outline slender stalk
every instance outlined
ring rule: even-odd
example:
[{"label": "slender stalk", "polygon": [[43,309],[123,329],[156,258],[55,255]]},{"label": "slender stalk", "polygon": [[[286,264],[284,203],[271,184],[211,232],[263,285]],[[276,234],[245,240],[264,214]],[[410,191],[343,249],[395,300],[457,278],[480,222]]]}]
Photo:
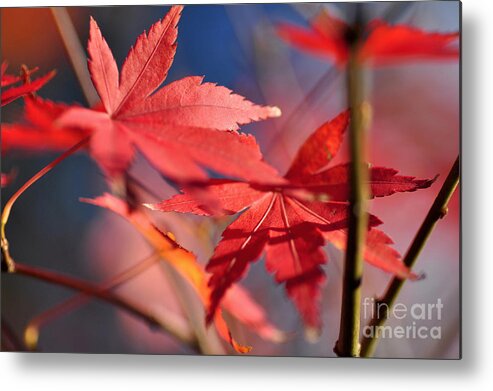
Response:
[{"label": "slender stalk", "polygon": [[[460,172],[460,160],[458,156],[428,213],[425,218],[407,252],[403,260],[404,264],[410,268],[413,267],[438,221],[446,215],[448,211],[448,204],[451,197],[456,189],[459,182]],[[394,277],[389,284],[382,298],[376,300],[374,315],[368,325],[372,330],[376,330],[386,321],[388,313],[406,280],[404,280]],[[370,357],[373,355],[378,339],[377,333],[371,337],[363,337],[361,355],[364,357]]]},{"label": "slender stalk", "polygon": [[[37,268],[20,263],[16,263],[15,273],[31,277],[71,289],[82,292],[86,295],[92,296],[114,305],[123,310],[144,321],[151,327],[163,330],[173,336],[180,341],[193,347],[197,347],[195,338],[188,332],[183,330],[181,323],[172,314],[167,314],[166,319],[159,318],[153,314],[124,299],[88,282],[51,271]],[[26,343],[37,339],[37,335],[25,335]]]},{"label": "slender stalk", "polygon": [[[179,305],[188,320],[189,324],[195,334],[201,352],[205,354],[212,355],[224,354],[224,350],[221,344],[213,333],[207,330],[204,319],[203,309],[202,305],[198,305],[193,294],[189,290],[188,284],[173,266],[166,262],[162,264],[162,269],[165,277],[176,296]],[[134,183],[155,198],[157,197],[151,189],[136,178],[129,177]],[[160,250],[152,240],[148,242],[159,252]],[[163,257],[165,261],[167,260]]]},{"label": "slender stalk", "polygon": [[38,172],[20,187],[8,201],[5,205],[1,215],[0,228],[0,233],[2,253],[9,272],[15,272],[15,263],[10,255],[8,242],[5,229],[13,206],[17,200],[27,189],[69,156],[70,156],[88,143],[90,137],[87,137],[80,141]]},{"label": "slender stalk", "polygon": [[81,44],[74,26],[65,7],[52,7],[51,10],[68,55],[89,106],[93,106],[99,102],[99,98],[93,86],[87,67],[87,62],[85,52]]},{"label": "slender stalk", "polygon": [[217,337],[212,331],[207,330],[205,323],[205,318],[202,304],[197,302],[183,277],[170,265],[164,262],[161,265],[166,278],[176,296],[177,301],[189,322],[190,326],[195,334],[200,351],[204,354],[211,355],[219,355],[224,354],[224,349]]},{"label": "slender stalk", "polygon": [[360,23],[357,19],[352,36],[348,39],[350,52],[347,71],[347,93],[348,105],[351,110],[351,117],[349,133],[350,163],[350,186],[348,216],[348,237],[343,279],[342,302],[339,337],[334,350],[338,356],[349,357],[358,357],[360,349],[359,341],[360,321],[361,284],[363,268],[363,252],[365,243],[368,220],[368,215],[366,209],[366,201],[368,197],[368,167],[366,163],[365,134],[369,122],[367,117],[368,111],[365,101],[364,82],[364,73],[358,57],[360,43],[359,30]]},{"label": "slender stalk", "polygon": [[[30,320],[25,330],[24,335],[39,336],[41,328],[56,318],[76,309],[92,300],[94,297],[84,293],[80,293],[43,312]],[[99,284],[100,289],[104,291],[109,291],[114,289],[127,282],[146,270],[151,266],[156,264],[160,258],[158,254],[154,253],[126,269],[115,276]],[[31,348],[38,342],[32,338],[29,343]]]}]

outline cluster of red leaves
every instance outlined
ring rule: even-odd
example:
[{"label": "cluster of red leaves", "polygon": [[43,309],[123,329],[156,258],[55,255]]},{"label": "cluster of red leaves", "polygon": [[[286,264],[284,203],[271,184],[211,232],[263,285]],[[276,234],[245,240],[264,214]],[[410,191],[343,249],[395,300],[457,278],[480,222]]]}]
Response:
[{"label": "cluster of red leaves", "polygon": [[[30,76],[37,71],[37,68],[30,70],[24,66],[21,69],[21,73],[19,76],[15,75],[11,75],[6,73],[8,66],[7,62],[5,60],[1,66],[1,70],[0,75],[1,83],[0,87],[1,91],[1,106],[4,106],[14,101],[19,98],[24,97],[28,95],[32,97],[34,93],[47,83],[55,74],[54,70],[46,75],[32,81],[31,80]],[[8,186],[12,181],[14,177],[14,174],[1,173],[1,188]],[[4,127],[2,123],[2,151],[3,149],[3,145]]]},{"label": "cluster of red leaves", "polygon": [[[212,289],[208,320],[212,319],[216,310],[229,287],[244,276],[250,263],[258,259],[265,249],[267,270],[274,275],[276,282],[285,284],[287,294],[294,303],[310,330],[319,331],[321,324],[320,319],[319,300],[325,276],[320,266],[326,263],[326,254],[322,249],[327,240],[343,250],[346,244],[346,236],[349,180],[348,166],[344,164],[326,168],[327,164],[338,151],[349,119],[347,110],[317,129],[302,145],[286,175],[275,184],[270,185],[226,180],[211,180],[207,185],[207,190],[217,199],[224,214],[243,213],[227,227],[207,267],[212,276],[209,283]],[[365,249],[365,258],[369,263],[403,278],[417,278],[404,265],[398,252],[388,246],[393,242],[387,235],[373,227],[382,223],[376,216],[370,216],[370,229]],[[418,180],[413,177],[397,175],[397,170],[381,167],[371,167],[370,187],[372,197],[383,197],[399,192],[410,192],[430,186],[434,180]],[[192,195],[185,193],[148,207],[165,212],[187,212],[199,215],[211,215],[209,207],[203,204]],[[318,201],[319,196],[327,197],[330,201]]]},{"label": "cluster of red leaves", "polygon": [[[244,292],[238,294],[235,283],[245,275],[250,264],[266,253],[266,267],[278,283],[282,283],[308,328],[318,332],[321,327],[319,301],[325,276],[321,267],[328,260],[322,248],[328,241],[344,252],[347,238],[348,165],[326,166],[339,150],[349,119],[347,110],[321,126],[304,142],[284,177],[264,161],[255,139],[238,132],[240,125],[281,115],[277,107],[259,106],[223,87],[203,82],[203,77],[187,77],[161,87],[172,64],[176,50],[177,26],[183,7],[174,5],[166,16],[138,37],[119,71],[111,51],[95,21],[91,19],[88,47],[90,76],[102,102],[92,108],[56,103],[32,96],[26,97],[24,124],[2,124],[2,151],[17,149],[33,151],[64,150],[87,138],[90,154],[110,178],[121,175],[128,169],[138,149],[165,177],[184,185],[184,193],[149,207],[153,209],[207,215],[239,215],[226,229],[206,269],[211,275],[209,279],[203,270],[192,263],[175,265],[197,290],[207,310],[207,322],[213,321],[238,351],[246,350],[233,340],[219,313],[222,305],[242,317],[239,307],[254,308],[259,329],[272,336],[272,328]],[[390,26],[378,20],[368,24],[359,58],[376,66],[412,58],[458,58],[458,49],[450,45],[458,34],[432,34],[406,26]],[[328,57],[342,67],[348,59],[347,36],[349,28],[342,20],[321,13],[308,29],[287,25],[279,26],[279,33],[296,47]],[[370,216],[366,246],[364,251],[365,261],[402,278],[417,278],[405,267],[389,236],[374,227],[382,223],[376,216]],[[399,192],[410,192],[428,187],[435,181],[397,175],[397,170],[381,167],[370,167],[371,197],[383,197]],[[122,201],[108,195],[91,202],[115,211],[138,226],[142,226],[142,216],[135,220],[135,212],[121,206]],[[5,90],[5,102],[30,93],[41,87],[52,75]],[[150,237],[164,238],[148,220],[141,230]],[[17,83],[20,79],[4,74],[6,66],[2,66],[2,87]],[[206,168],[236,179],[209,180]],[[251,314],[245,317],[247,323],[253,323]]]},{"label": "cluster of red leaves", "polygon": [[1,106],[11,103],[17,99],[27,95],[32,94],[38,90],[43,86],[55,75],[54,71],[32,81],[30,80],[30,76],[37,71],[37,68],[30,70],[24,67],[23,68],[20,76],[8,74],[6,73],[8,65],[4,60],[1,66]]},{"label": "cluster of red leaves", "polygon": [[[423,30],[405,25],[390,25],[381,20],[374,20],[365,27],[366,38],[361,46],[359,54],[360,60],[375,66],[388,65],[418,59],[428,60],[433,59],[457,59],[459,55],[459,48],[454,44],[459,36],[459,32],[445,33],[430,33]],[[280,36],[295,47],[333,61],[340,67],[344,66],[348,59],[349,51],[347,43],[347,38],[351,28],[342,20],[323,11],[314,18],[309,27],[303,27],[290,24],[280,24],[277,29]]]}]

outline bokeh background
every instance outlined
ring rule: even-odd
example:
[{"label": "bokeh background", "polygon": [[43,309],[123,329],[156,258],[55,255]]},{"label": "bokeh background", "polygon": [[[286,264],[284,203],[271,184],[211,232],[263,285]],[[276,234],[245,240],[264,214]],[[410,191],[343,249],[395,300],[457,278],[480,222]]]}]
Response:
[{"label": "bokeh background", "polygon": [[[167,81],[190,75],[205,75],[206,80],[226,86],[256,102],[280,106],[284,112],[282,118],[244,127],[243,131],[255,134],[267,160],[281,170],[286,169],[300,144],[318,126],[345,107],[344,75],[332,69],[334,65],[288,47],[274,32],[275,24],[282,21],[304,24],[324,7],[343,16],[350,14],[350,4],[201,5],[185,7],[179,27],[178,50]],[[371,93],[374,116],[369,138],[372,164],[398,168],[403,174],[427,178],[440,175],[433,187],[411,194],[399,194],[371,202],[371,210],[384,221],[382,229],[394,239],[396,249],[404,253],[434,199],[459,150],[460,115],[459,62],[421,62],[382,68],[372,72]],[[14,257],[26,263],[65,272],[92,281],[100,281],[117,273],[150,252],[144,240],[122,219],[98,208],[79,202],[79,197],[95,197],[107,190],[106,182],[95,163],[82,153],[70,158],[26,192],[16,204],[8,226],[8,233]],[[442,339],[382,339],[375,355],[381,357],[458,358],[460,343],[460,283],[459,194],[454,194],[447,217],[439,223],[414,269],[427,275],[425,279],[406,284],[398,300],[404,304],[443,302],[442,320],[421,323],[442,326]],[[39,351],[50,352],[161,353],[191,354],[190,350],[107,304],[93,302],[52,322],[41,331]],[[301,321],[282,290],[264,270],[262,260],[252,267],[244,284],[264,307],[273,323],[290,333],[290,340],[282,345],[265,342],[250,331],[235,325],[235,337],[255,347],[253,353],[259,355],[334,356],[332,349],[338,335],[343,255],[329,245],[327,249],[330,260],[325,268],[328,278],[322,300],[324,331],[315,345],[304,340]],[[57,69],[57,76],[39,94],[44,97],[63,102],[85,102],[49,9],[1,9],[2,61],[7,59],[13,72],[22,64],[40,67],[41,72]],[[96,19],[119,64],[138,35],[167,12],[166,6],[130,6],[126,7],[72,7],[69,12],[82,42],[87,42],[89,15]],[[1,273],[1,317],[19,337],[30,318],[72,295],[67,290],[28,278]],[[197,254],[201,262],[206,262],[220,235],[220,228],[209,220],[169,214],[165,216],[153,215],[161,226],[175,233],[179,242]],[[417,2],[407,4],[392,16],[391,22],[401,22],[432,31],[450,32],[459,30],[459,2]],[[166,308],[180,312],[160,265],[156,265],[130,283],[118,289],[119,293],[139,301],[158,312]],[[57,156],[50,153],[31,155],[19,152],[2,157],[2,172],[17,170],[14,184],[2,190],[2,205],[26,179]],[[134,175],[143,178],[163,199],[176,192],[140,158],[133,169]],[[372,297],[383,292],[390,276],[366,264],[363,297]],[[22,102],[18,101],[2,109],[1,122],[16,122],[22,113]],[[386,15],[392,3],[367,3],[365,10],[371,18]],[[412,321],[391,319],[390,325],[407,325]],[[335,162],[346,161],[342,151]]]}]

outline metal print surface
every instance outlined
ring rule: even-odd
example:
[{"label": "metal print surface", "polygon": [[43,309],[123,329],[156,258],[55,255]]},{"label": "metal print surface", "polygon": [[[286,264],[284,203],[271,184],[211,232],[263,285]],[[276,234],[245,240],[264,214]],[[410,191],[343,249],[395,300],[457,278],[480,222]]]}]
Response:
[{"label": "metal print surface", "polygon": [[41,8],[5,8],[1,9],[2,263],[2,350],[49,352],[410,358],[460,358],[460,209],[458,184],[460,168],[460,2],[440,2],[398,2]]}]

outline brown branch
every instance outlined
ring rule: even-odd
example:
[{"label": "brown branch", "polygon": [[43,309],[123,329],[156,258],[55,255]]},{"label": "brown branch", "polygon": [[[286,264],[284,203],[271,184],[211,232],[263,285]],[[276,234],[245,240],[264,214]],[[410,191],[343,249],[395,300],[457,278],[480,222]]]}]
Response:
[{"label": "brown branch", "polygon": [[[67,276],[63,274],[22,264],[17,262],[14,273],[31,277],[81,292],[85,294],[107,302],[117,307],[142,320],[152,328],[160,329],[168,333],[180,341],[196,349],[197,345],[196,341],[192,334],[183,330],[182,324],[171,313],[167,314],[165,318],[161,318],[146,310],[139,307],[128,300],[111,293],[101,287],[79,279]],[[37,335],[29,335],[30,330],[26,330],[25,340],[28,346],[37,341]]]},{"label": "brown branch", "polygon": [[[84,293],[80,293],[41,313],[30,320],[25,330],[25,335],[36,336],[36,339],[31,338],[30,343],[31,349],[36,344],[41,328],[56,318],[61,316],[82,306],[95,297]],[[154,253],[126,269],[120,273],[98,285],[101,290],[108,291],[112,290],[127,282],[158,262],[159,258],[158,254]]]}]

